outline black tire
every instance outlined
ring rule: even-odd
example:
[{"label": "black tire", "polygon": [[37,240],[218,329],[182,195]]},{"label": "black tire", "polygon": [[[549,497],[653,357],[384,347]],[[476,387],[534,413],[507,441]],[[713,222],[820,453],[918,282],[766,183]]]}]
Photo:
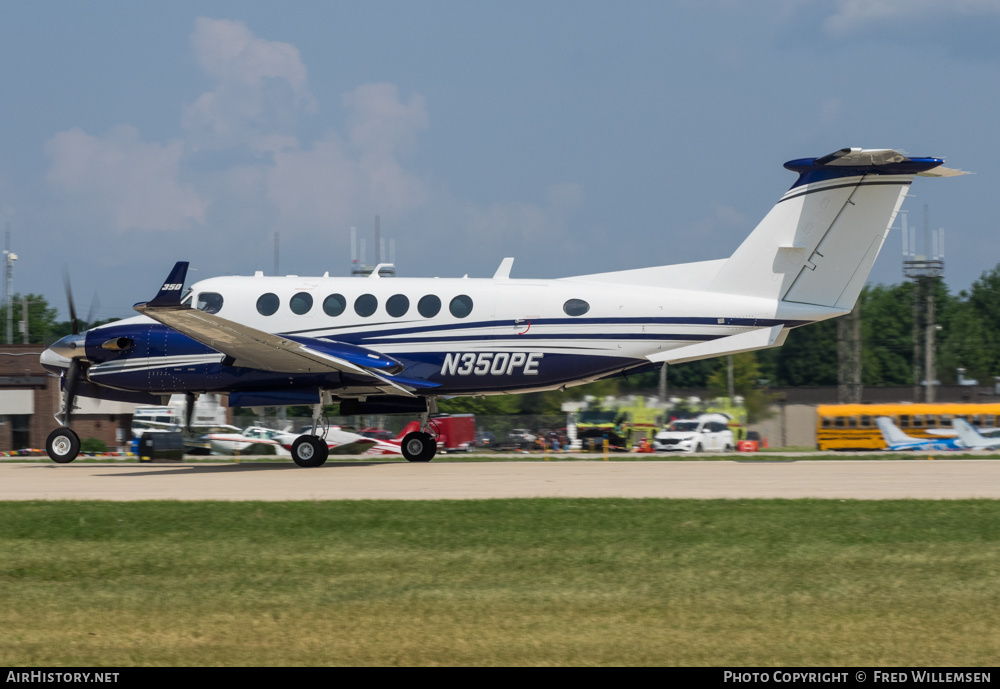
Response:
[{"label": "black tire", "polygon": [[411,462],[429,462],[434,456],[436,452],[436,441],[435,437],[423,432],[411,432],[404,437],[401,446],[402,453],[405,459]]},{"label": "black tire", "polygon": [[322,466],[326,462],[329,453],[329,449],[326,442],[315,436],[309,435],[301,435],[293,443],[291,450],[293,460],[299,467],[309,468]]},{"label": "black tire", "polygon": [[694,449],[694,453],[698,453],[702,452],[702,446],[699,442],[695,447]]},{"label": "black tire", "polygon": [[79,455],[80,449],[80,441],[78,436],[74,431],[67,427],[63,427],[57,429],[50,433],[46,441],[46,452],[50,459],[58,463],[70,463]]}]

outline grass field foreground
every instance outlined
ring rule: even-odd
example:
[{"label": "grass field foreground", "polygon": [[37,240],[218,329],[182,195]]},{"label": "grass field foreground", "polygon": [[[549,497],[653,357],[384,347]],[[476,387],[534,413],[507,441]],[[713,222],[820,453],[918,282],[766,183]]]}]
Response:
[{"label": "grass field foreground", "polygon": [[9,666],[274,665],[992,665],[1000,655],[1000,501],[726,501],[545,499],[470,501],[366,501],[269,503],[179,502],[0,502],[0,664]]}]

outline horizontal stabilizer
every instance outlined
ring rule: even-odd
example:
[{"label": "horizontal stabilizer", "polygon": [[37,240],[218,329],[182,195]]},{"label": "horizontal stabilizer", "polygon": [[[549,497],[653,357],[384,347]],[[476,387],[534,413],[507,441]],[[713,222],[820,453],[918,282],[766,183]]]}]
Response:
[{"label": "horizontal stabilizer", "polygon": [[940,166],[929,170],[917,173],[918,176],[931,177],[949,177],[960,176],[970,174],[976,174],[971,172]]},{"label": "horizontal stabilizer", "polygon": [[663,362],[674,364],[726,355],[736,353],[780,346],[784,341],[787,334],[782,325],[778,324],[769,328],[761,328],[709,341],[685,346],[649,355],[647,358],[654,363]]}]

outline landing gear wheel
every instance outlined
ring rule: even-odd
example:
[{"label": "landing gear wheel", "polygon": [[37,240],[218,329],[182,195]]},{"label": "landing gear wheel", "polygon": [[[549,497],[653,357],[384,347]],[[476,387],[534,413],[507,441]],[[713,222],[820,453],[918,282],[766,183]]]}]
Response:
[{"label": "landing gear wheel", "polygon": [[411,462],[429,462],[434,456],[436,452],[436,441],[435,437],[423,432],[411,432],[404,437],[401,446],[402,453],[405,459]]},{"label": "landing gear wheel", "polygon": [[57,429],[50,433],[46,441],[46,451],[49,458],[58,463],[70,463],[77,457],[80,451],[80,441],[78,436],[72,429],[65,427]]},{"label": "landing gear wheel", "polygon": [[325,441],[315,436],[309,435],[302,435],[295,440],[292,445],[291,452],[293,460],[298,466],[308,468],[321,466],[326,462],[329,453],[329,449]]}]

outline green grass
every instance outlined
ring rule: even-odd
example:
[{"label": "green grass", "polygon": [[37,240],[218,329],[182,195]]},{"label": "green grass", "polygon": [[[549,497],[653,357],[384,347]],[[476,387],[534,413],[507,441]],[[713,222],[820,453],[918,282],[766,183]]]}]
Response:
[{"label": "green grass", "polygon": [[1000,501],[729,501],[551,499],[474,501],[367,501],[262,503],[187,502],[0,502],[0,666],[263,665],[992,665],[1000,655]]}]

